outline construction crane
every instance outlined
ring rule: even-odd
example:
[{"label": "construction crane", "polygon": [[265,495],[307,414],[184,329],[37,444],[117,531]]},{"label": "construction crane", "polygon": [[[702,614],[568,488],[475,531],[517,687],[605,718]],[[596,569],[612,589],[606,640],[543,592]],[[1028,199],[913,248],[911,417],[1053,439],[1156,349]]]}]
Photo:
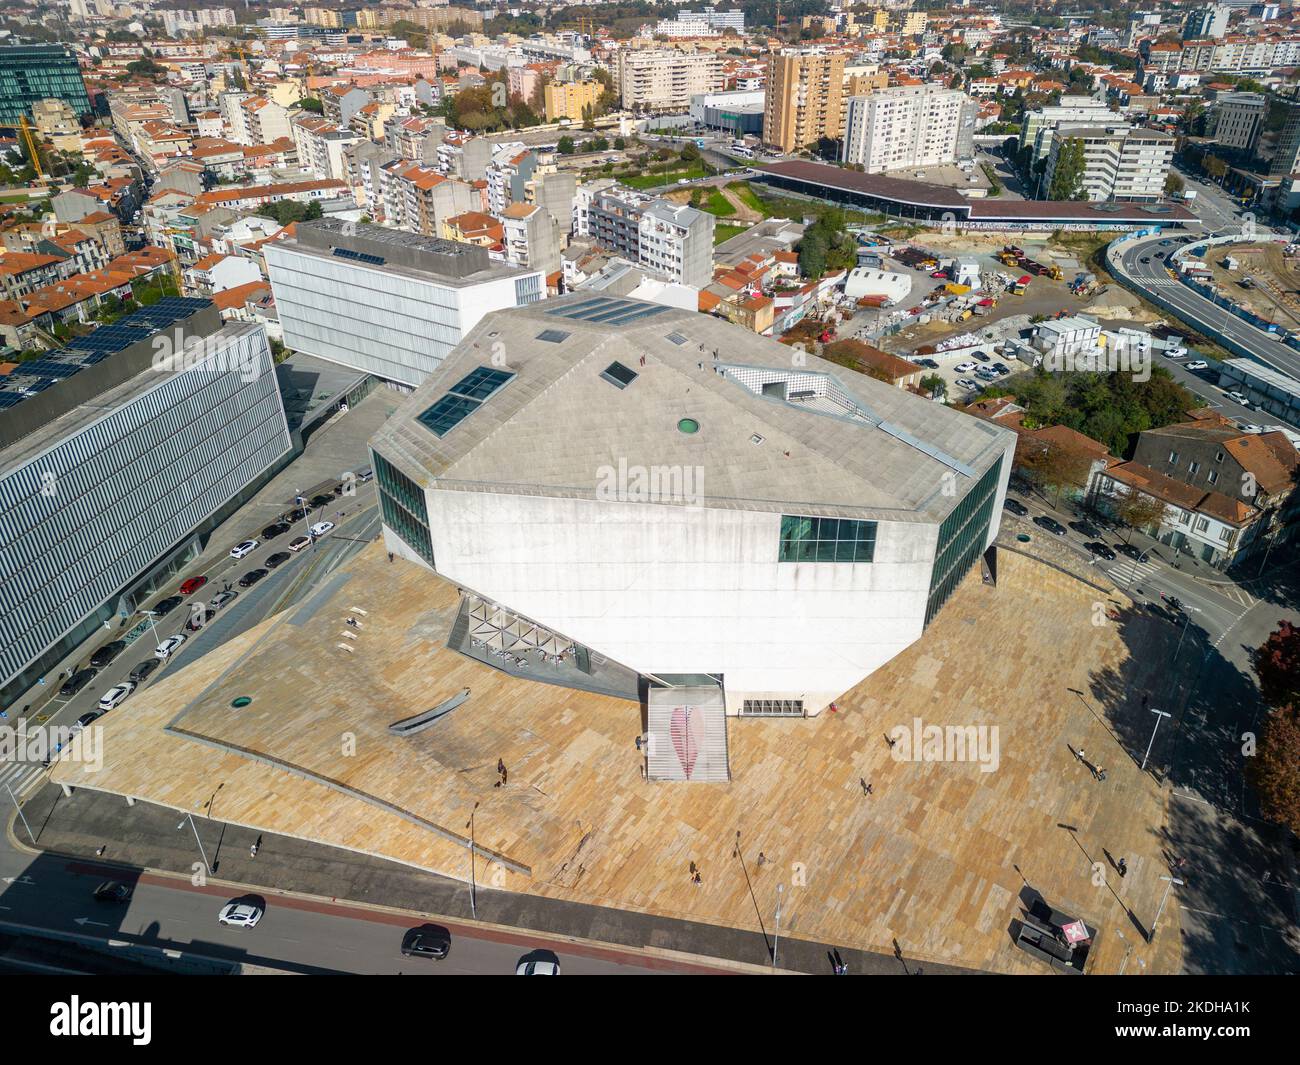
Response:
[{"label": "construction crane", "polygon": [[45,176],[43,168],[41,164],[39,152],[25,114],[20,117],[20,128],[23,139],[26,145],[35,171],[39,180],[43,180]]}]

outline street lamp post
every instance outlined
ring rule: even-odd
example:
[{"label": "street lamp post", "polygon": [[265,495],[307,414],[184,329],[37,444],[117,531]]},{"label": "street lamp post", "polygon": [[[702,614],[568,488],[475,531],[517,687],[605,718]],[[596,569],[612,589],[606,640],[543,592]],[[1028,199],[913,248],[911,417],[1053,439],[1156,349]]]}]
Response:
[{"label": "street lamp post", "polygon": [[772,969],[775,970],[777,966],[777,958],[779,946],[779,939],[781,911],[784,884],[777,884],[777,896],[775,916],[775,930],[772,955]]},{"label": "street lamp post", "polygon": [[157,611],[151,610],[144,610],[140,612],[149,618],[150,623],[156,643],[161,643],[161,640],[158,636],[156,626]]},{"label": "street lamp post", "polygon": [[470,830],[469,851],[471,870],[470,893],[471,913],[473,919],[477,920],[476,903],[476,892],[475,859],[474,851],[475,845],[474,826],[475,814],[480,802],[476,801],[472,809],[470,818],[466,826]]},{"label": "street lamp post", "polygon": [[26,830],[33,845],[36,845],[36,840],[19,802],[11,787],[6,781],[5,786],[15,806],[15,808]]},{"label": "street lamp post", "polygon": [[1147,942],[1153,942],[1158,928],[1159,921],[1162,915],[1169,893],[1174,885],[1182,886],[1185,881],[1171,876],[1161,876],[1160,879],[1166,881],[1166,887]]},{"label": "street lamp post", "polygon": [[1152,748],[1161,717],[1166,718],[1173,716],[1169,713],[1151,707],[1151,712],[1156,715],[1156,719],[1151,738],[1149,742],[1140,767],[1140,771],[1145,771],[1150,752]]},{"label": "street lamp post", "polygon": [[[187,811],[185,816],[192,830],[209,876],[213,874],[213,870],[204,849],[196,826],[190,813]],[[178,825],[178,829],[184,828],[185,820]]]}]

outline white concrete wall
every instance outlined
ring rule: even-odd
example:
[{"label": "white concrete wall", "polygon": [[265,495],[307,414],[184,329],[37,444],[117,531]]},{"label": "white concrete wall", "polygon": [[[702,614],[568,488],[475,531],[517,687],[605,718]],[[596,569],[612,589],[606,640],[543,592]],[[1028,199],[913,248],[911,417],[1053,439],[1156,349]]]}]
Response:
[{"label": "white concrete wall", "polygon": [[937,526],[880,522],[873,564],[778,563],[780,515],[652,504],[586,501],[435,490],[426,493],[437,570],[450,580],[497,601],[639,671],[651,673],[718,673],[724,675],[729,713],[737,713],[744,698],[801,698],[814,714],[921,636]]}]

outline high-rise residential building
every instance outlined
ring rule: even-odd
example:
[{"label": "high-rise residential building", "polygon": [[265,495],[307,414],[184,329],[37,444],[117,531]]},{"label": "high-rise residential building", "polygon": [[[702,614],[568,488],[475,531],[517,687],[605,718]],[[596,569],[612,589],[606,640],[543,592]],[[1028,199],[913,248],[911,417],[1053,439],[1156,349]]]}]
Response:
[{"label": "high-rise residential building", "polygon": [[1259,93],[1223,93],[1217,97],[1210,111],[1207,135],[1212,136],[1217,145],[1249,154],[1254,152],[1263,130],[1268,108],[1267,96]]},{"label": "high-rise residential building", "polygon": [[552,82],[545,85],[543,91],[543,98],[546,121],[555,121],[565,118],[575,121],[583,121],[587,113],[594,115],[597,104],[604,87],[598,80],[569,82]]},{"label": "high-rise residential building", "polygon": [[725,82],[721,57],[711,52],[690,53],[666,50],[626,50],[619,53],[617,64],[617,79],[623,104],[626,109],[660,112],[687,111],[692,95],[720,90]]},{"label": "high-rise residential building", "polygon": [[76,54],[64,45],[25,44],[0,47],[0,123],[15,125],[25,116],[30,120],[33,105],[45,99],[59,99],[68,104],[78,116],[90,114],[91,106]]},{"label": "high-rise residential building", "polygon": [[1115,113],[1111,111],[1105,101],[1089,96],[1067,96],[1060,97],[1059,104],[1025,111],[1019,143],[1022,148],[1032,148],[1032,161],[1038,161],[1046,157],[1050,149],[1052,132],[1063,123],[1076,124],[1102,124],[1115,119]]},{"label": "high-rise residential building", "polygon": [[[1016,441],[1015,434],[812,356],[792,369],[788,347],[711,316],[630,298],[583,292],[488,316],[372,439],[386,548],[466,589],[466,612],[485,600],[518,623],[562,634],[581,671],[613,661],[647,678],[652,745],[673,745],[660,710],[683,704],[679,686],[711,687],[717,714],[812,716],[917,640],[995,539]],[[508,358],[493,362],[498,344]]]},{"label": "high-rise residential building", "polygon": [[368,224],[329,219],[298,224],[295,239],[267,243],[264,253],[286,345],[408,388],[418,385],[433,372],[473,325],[492,310],[519,306],[545,298],[545,276],[539,269],[524,270],[492,262],[485,248]]},{"label": "high-rise residential building", "polygon": [[575,232],[645,267],[662,279],[699,288],[707,286],[712,280],[714,215],[687,206],[674,204],[625,187],[611,180],[579,187],[574,209]]},{"label": "high-rise residential building", "polygon": [[510,265],[523,269],[541,270],[546,276],[560,268],[561,237],[560,226],[550,212],[540,205],[517,202],[511,204],[500,213],[503,230],[506,259]]},{"label": "high-rise residential building", "polygon": [[1185,40],[1201,38],[1223,38],[1227,33],[1231,9],[1226,5],[1214,4],[1192,10],[1188,14],[1185,21],[1182,36]]},{"label": "high-rise residential building", "polygon": [[1142,202],[1154,202],[1164,198],[1164,183],[1173,159],[1175,140],[1171,134],[1151,129],[1122,126],[1085,126],[1061,125],[1053,136],[1045,173],[1044,188],[1050,190],[1062,150],[1072,141],[1081,141],[1084,153],[1082,188],[1088,201],[1115,200]]},{"label": "high-rise residential building", "polygon": [[958,161],[964,124],[973,124],[973,102],[964,92],[930,85],[896,87],[849,99],[841,153],[841,161],[862,166],[866,173],[880,173],[904,168],[937,166]]},{"label": "high-rise residential building", "polygon": [[121,346],[108,351],[95,333],[6,376],[0,393],[0,611],[5,619],[5,638],[0,648],[0,705],[7,705],[95,631],[128,616],[200,550],[204,536],[255,492],[294,449],[266,334],[261,325],[223,323],[209,301],[170,298],[118,321],[105,339]]},{"label": "high-rise residential building", "polygon": [[763,141],[787,154],[817,143],[820,138],[837,139],[841,136],[844,107],[843,84],[847,56],[844,52],[828,53],[823,51],[787,49],[772,54],[768,59]]}]

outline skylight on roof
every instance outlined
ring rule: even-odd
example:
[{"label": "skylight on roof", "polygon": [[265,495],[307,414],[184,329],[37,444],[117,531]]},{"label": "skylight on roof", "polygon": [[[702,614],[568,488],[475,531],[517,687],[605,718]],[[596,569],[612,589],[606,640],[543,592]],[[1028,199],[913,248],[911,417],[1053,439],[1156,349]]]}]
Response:
[{"label": "skylight on roof", "polygon": [[485,367],[478,367],[455,384],[444,396],[418,416],[418,420],[437,436],[442,437],[470,414],[515,375],[509,372]]},{"label": "skylight on roof", "polygon": [[615,361],[600,374],[602,378],[620,389],[624,389],[636,379],[639,375],[622,364]]},{"label": "skylight on roof", "polygon": [[614,297],[599,297],[560,307],[546,312],[549,316],[609,325],[621,325],[658,315],[670,309],[662,305],[647,304],[639,301]]},{"label": "skylight on roof", "polygon": [[559,330],[547,329],[536,336],[538,340],[550,343],[560,343],[567,339],[571,334],[567,332]]}]

